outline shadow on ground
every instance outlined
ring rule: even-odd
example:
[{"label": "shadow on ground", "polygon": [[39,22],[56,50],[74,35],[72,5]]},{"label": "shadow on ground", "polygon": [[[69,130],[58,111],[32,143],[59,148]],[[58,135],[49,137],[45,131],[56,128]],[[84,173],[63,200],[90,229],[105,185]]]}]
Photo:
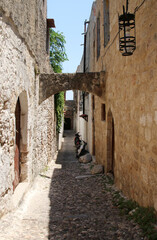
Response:
[{"label": "shadow on ground", "polygon": [[134,224],[129,222],[123,217],[119,215],[119,211],[112,204],[112,198],[110,192],[106,192],[104,189],[104,177],[99,175],[95,176],[87,176],[87,170],[78,161],[75,157],[75,150],[73,142],[74,132],[70,131],[67,131],[63,134],[65,135],[64,142],[62,149],[59,153],[56,163],[58,167],[54,170],[51,183],[49,195],[51,208],[50,207],[49,222],[49,233],[48,240],[80,240],[82,239],[87,240],[91,239],[96,240],[100,239],[111,240],[123,239],[125,240],[142,239],[138,235]]}]

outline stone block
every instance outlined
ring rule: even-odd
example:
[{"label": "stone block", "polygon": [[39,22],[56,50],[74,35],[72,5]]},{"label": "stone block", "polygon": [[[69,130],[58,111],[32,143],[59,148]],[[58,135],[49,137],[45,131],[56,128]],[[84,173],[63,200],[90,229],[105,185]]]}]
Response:
[{"label": "stone block", "polygon": [[155,199],[154,207],[157,213],[157,195]]},{"label": "stone block", "polygon": [[146,116],[144,115],[143,114],[140,118],[140,123],[143,127],[144,126],[146,125]]},{"label": "stone block", "polygon": [[102,174],[104,171],[104,167],[101,165],[97,164],[96,166],[95,164],[91,170],[91,174]]},{"label": "stone block", "polygon": [[157,125],[157,111],[155,111],[155,113],[154,120]]},{"label": "stone block", "polygon": [[92,157],[90,153],[88,153],[84,155],[79,158],[79,162],[84,163],[88,163],[92,161]]},{"label": "stone block", "polygon": [[152,148],[152,152],[156,155],[157,155],[157,146],[155,144]]},{"label": "stone block", "polygon": [[152,121],[152,116],[149,114],[147,114],[147,126],[150,127],[151,127],[152,123],[153,119]]},{"label": "stone block", "polygon": [[145,138],[149,143],[151,139],[151,129],[149,128],[145,128]]},{"label": "stone block", "polygon": [[92,156],[92,163],[95,164],[97,163],[96,158],[95,156]]}]

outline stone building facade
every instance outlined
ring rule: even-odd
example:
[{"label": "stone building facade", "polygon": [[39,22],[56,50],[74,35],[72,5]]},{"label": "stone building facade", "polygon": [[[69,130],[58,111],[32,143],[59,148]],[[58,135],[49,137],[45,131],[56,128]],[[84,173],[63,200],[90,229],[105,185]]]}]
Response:
[{"label": "stone building facade", "polygon": [[147,1],[137,0],[133,1],[129,1],[129,13],[135,13],[136,31],[136,49],[132,56],[122,56],[119,50],[119,39],[118,34],[119,30],[118,23],[118,15],[123,13],[124,0],[97,0],[91,14],[95,18],[91,17],[87,32],[86,72],[96,72],[105,71],[105,76],[104,78],[105,84],[102,90],[103,93],[101,98],[95,95],[91,99],[91,109],[94,113],[93,124],[94,128],[89,127],[94,130],[94,149],[97,162],[102,163],[105,168],[105,172],[113,172],[117,187],[122,190],[125,195],[133,199],[143,206],[152,206],[157,210],[157,78],[157,18],[157,0]]},{"label": "stone building facade", "polygon": [[54,98],[52,96],[39,104],[39,77],[40,73],[53,73],[49,61],[49,57],[47,53],[47,45],[48,41],[47,36],[47,0],[30,0],[26,1],[18,0],[0,0],[0,40],[1,44],[0,55],[0,173],[0,216],[15,207],[31,184],[36,175],[41,171],[50,159],[54,156],[56,147],[54,117]]}]

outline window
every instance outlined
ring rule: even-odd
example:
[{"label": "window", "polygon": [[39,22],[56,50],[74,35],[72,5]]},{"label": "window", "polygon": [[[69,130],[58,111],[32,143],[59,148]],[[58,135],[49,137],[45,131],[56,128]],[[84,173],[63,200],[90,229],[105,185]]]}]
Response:
[{"label": "window", "polygon": [[101,107],[101,119],[102,121],[106,121],[106,108],[105,104],[102,104]]},{"label": "window", "polygon": [[110,29],[109,24],[109,0],[104,0],[103,3],[104,7],[103,5],[104,9],[104,46],[105,48],[108,43],[110,39],[110,32],[108,31],[110,31],[109,27]]},{"label": "window", "polygon": [[99,58],[100,54],[100,12],[97,19],[97,60]]},{"label": "window", "polygon": [[95,45],[96,45],[95,40],[95,30],[96,28],[94,24],[93,35],[93,61],[94,59],[93,64],[93,71],[95,68],[95,48],[96,50]]}]

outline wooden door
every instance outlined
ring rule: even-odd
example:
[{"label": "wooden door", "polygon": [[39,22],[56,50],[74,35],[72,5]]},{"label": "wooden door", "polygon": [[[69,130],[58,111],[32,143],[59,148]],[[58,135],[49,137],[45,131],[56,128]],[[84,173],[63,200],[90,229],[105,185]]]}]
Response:
[{"label": "wooden door", "polygon": [[20,117],[21,111],[19,97],[16,105],[15,113],[16,125],[16,138],[15,142],[16,141],[15,147],[14,164],[14,171],[15,175],[13,183],[13,190],[15,190],[16,186],[19,184],[20,180],[20,135],[21,137],[20,128]]},{"label": "wooden door", "polygon": [[114,163],[115,165],[114,158],[114,154],[115,144],[114,139],[115,141],[114,136],[114,121],[111,110],[109,110],[107,118],[107,172],[109,172],[113,174],[114,176]]},{"label": "wooden door", "polygon": [[92,128],[92,132],[93,130],[92,135],[93,140],[92,143],[92,154],[95,155],[95,121],[94,117],[95,105],[95,98],[93,94],[92,99],[92,124],[93,122]]}]

